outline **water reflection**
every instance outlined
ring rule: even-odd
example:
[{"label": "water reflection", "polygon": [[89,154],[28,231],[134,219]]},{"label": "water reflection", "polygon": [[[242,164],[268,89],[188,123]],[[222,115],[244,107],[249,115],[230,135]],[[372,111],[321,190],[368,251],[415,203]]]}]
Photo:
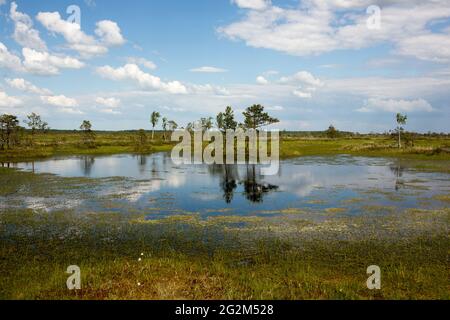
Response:
[{"label": "water reflection", "polygon": [[397,191],[401,189],[404,185],[404,181],[402,179],[403,174],[406,168],[398,163],[394,164],[396,165],[391,165],[390,168],[391,172],[394,174],[395,178],[395,190]]},{"label": "water reflection", "polygon": [[[80,163],[81,169],[83,172],[84,176],[88,176],[87,177],[91,176],[92,169],[95,163],[95,158],[92,156],[83,156],[82,158],[81,156]],[[34,166],[34,163],[33,164]]]},{"label": "water reflection", "polygon": [[261,182],[261,176],[257,174],[257,170],[256,165],[248,165],[246,172],[246,177],[243,182],[244,188],[244,193],[246,198],[250,201],[255,203],[259,203],[263,202],[264,195],[279,188],[278,186],[268,183]]},{"label": "water reflection", "polygon": [[[219,210],[224,208],[233,209],[243,214],[250,213],[256,210],[275,210],[288,207],[303,207],[309,205],[314,208],[322,206],[338,207],[357,198],[365,198],[365,205],[369,204],[369,196],[378,191],[387,194],[395,192],[404,198],[395,202],[387,197],[381,201],[378,197],[375,201],[377,205],[392,205],[417,206],[418,199],[417,192],[421,192],[423,196],[429,196],[438,190],[449,190],[448,175],[414,172],[391,160],[347,157],[334,157],[324,158],[318,157],[300,158],[282,162],[279,174],[275,176],[261,176],[259,167],[254,165],[187,165],[175,166],[168,154],[160,153],[151,155],[121,155],[102,157],[85,156],[14,164],[3,162],[1,167],[16,167],[40,173],[51,173],[67,177],[89,177],[93,178],[126,177],[125,182],[121,182],[116,185],[105,185],[100,193],[92,194],[92,197],[112,197],[139,209],[153,207],[167,207],[169,202],[173,208],[194,212],[215,208]],[[414,182],[419,188],[411,189]]]}]

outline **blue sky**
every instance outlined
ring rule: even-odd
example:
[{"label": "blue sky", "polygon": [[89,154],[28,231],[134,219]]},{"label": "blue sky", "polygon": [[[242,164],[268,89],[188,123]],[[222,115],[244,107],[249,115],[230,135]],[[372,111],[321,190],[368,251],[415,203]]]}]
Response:
[{"label": "blue sky", "polygon": [[[277,128],[295,130],[323,130],[333,123],[338,129],[364,132],[389,130],[394,127],[395,112],[407,113],[409,117],[408,130],[448,132],[450,116],[450,2],[446,0],[427,1],[309,0],[206,0],[184,1],[180,0],[126,1],[89,0],[69,1],[16,1],[0,0],[0,112],[16,114],[23,119],[29,112],[38,112],[54,129],[76,129],[83,119],[90,119],[96,129],[115,130],[149,128],[149,114],[155,110],[182,125],[205,116],[213,116],[231,104],[238,114],[251,104],[260,103],[281,120]],[[67,7],[77,5],[81,13],[80,26],[68,21]],[[375,4],[380,10],[379,18],[366,8]]]}]

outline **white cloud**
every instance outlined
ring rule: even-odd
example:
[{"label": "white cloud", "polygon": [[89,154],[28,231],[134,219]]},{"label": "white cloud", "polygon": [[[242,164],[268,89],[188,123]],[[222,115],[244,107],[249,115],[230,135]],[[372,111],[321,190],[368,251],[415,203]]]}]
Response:
[{"label": "white cloud", "polygon": [[312,96],[311,92],[308,92],[302,91],[298,89],[299,90],[295,90],[294,89],[293,94],[296,96],[300,98],[308,99],[313,97]]},{"label": "white cloud", "polygon": [[265,108],[269,111],[283,111],[284,109],[284,107],[280,106],[270,106]]},{"label": "white cloud", "polygon": [[357,110],[359,112],[367,112],[382,111],[395,113],[400,112],[432,112],[433,110],[432,106],[424,99],[408,100],[404,100],[373,98],[369,98],[365,106]]},{"label": "white cloud", "polygon": [[414,56],[420,59],[425,60],[439,62],[450,62],[450,34],[427,34],[408,38],[401,41],[398,46],[398,53],[402,55]]},{"label": "white cloud", "polygon": [[42,88],[40,88],[32,84],[32,83],[21,78],[17,78],[13,79],[5,79],[9,86],[15,89],[23,91],[40,95],[50,95],[52,94],[50,90]]},{"label": "white cloud", "polygon": [[187,111],[183,108],[177,107],[173,107],[163,106],[160,108],[170,112],[184,112]]},{"label": "white cloud", "polygon": [[261,85],[265,85],[269,83],[269,82],[266,78],[262,76],[258,76],[256,79],[256,82]]},{"label": "white cloud", "polygon": [[124,44],[125,40],[122,35],[119,27],[116,22],[108,20],[103,20],[96,24],[97,27],[95,31],[96,34],[106,46],[119,46]]},{"label": "white cloud", "polygon": [[214,67],[208,66],[204,66],[202,67],[190,69],[191,72],[202,73],[223,73],[228,71],[225,69]]},{"label": "white cloud", "polygon": [[102,55],[108,52],[108,46],[116,46],[125,43],[125,41],[121,34],[119,26],[114,21],[104,20],[97,23],[96,33],[100,38],[98,40],[92,36],[85,34],[81,29],[80,25],[63,20],[58,12],[39,12],[36,19],[48,30],[54,33],[60,34],[65,38],[69,48],[78,52],[84,57],[88,58],[94,56]]},{"label": "white cloud", "polygon": [[107,108],[99,110],[99,112],[107,114],[116,115],[122,114],[121,113],[121,112],[111,108]]},{"label": "white cloud", "polygon": [[304,71],[300,71],[293,75],[280,78],[278,83],[285,85],[291,85],[299,87],[293,91],[292,94],[300,98],[304,99],[308,99],[312,98],[312,93],[316,91],[318,87],[324,86],[324,83],[319,79],[313,76],[310,72]]},{"label": "white cloud", "polygon": [[318,87],[323,86],[323,82],[320,79],[316,78],[310,73],[306,71],[300,71],[293,75],[285,77],[280,78],[279,82],[283,84],[305,84],[311,86]]},{"label": "white cloud", "polygon": [[232,0],[233,4],[234,3],[239,7],[245,9],[262,10],[267,8],[270,4],[270,0]]},{"label": "white cloud", "polygon": [[131,64],[135,64],[140,65],[150,70],[153,70],[157,68],[156,64],[153,62],[144,58],[132,57],[128,57],[127,59],[127,63]]},{"label": "white cloud", "polygon": [[321,91],[324,93],[336,93],[348,95],[355,95],[365,97],[380,97],[392,99],[416,99],[438,95],[447,92],[450,85],[450,78],[446,77],[416,76],[418,77],[402,77],[398,78],[368,77],[347,78],[337,79],[328,79]]},{"label": "white cloud", "polygon": [[215,86],[210,84],[198,85],[194,84],[190,84],[189,86],[188,84],[188,91],[189,93],[198,94],[208,94],[218,96],[225,96],[229,95],[229,91],[225,88],[220,86]]},{"label": "white cloud", "polygon": [[59,95],[57,96],[41,96],[41,101],[47,104],[54,106],[66,108],[70,108],[77,107],[78,105],[78,101],[72,98],[69,98],[63,95]]},{"label": "white cloud", "polygon": [[43,75],[55,75],[59,74],[59,69],[79,69],[84,67],[84,63],[74,58],[66,56],[60,56],[52,55],[47,52],[41,52],[28,48],[23,48],[22,53],[24,57],[23,64],[26,70],[32,73]]},{"label": "white cloud", "polygon": [[6,108],[19,106],[22,105],[23,101],[18,98],[10,96],[8,96],[5,92],[1,91],[0,92],[0,107],[6,107]]},{"label": "white cloud", "polygon": [[429,26],[432,22],[450,18],[450,7],[447,0],[423,1],[379,1],[383,4],[381,26],[380,30],[370,30],[366,27],[369,16],[364,9],[373,2],[362,0],[349,1],[337,0],[332,1],[316,0],[302,1],[297,8],[284,8],[269,4],[265,7],[248,5],[249,11],[244,18],[239,21],[218,29],[220,33],[233,40],[243,40],[248,46],[271,49],[299,56],[315,55],[342,49],[358,49],[370,47],[383,43],[390,43],[394,45],[394,50],[401,55],[412,55],[420,59],[439,61],[450,61],[450,54],[448,48],[450,33],[437,33],[430,30]]},{"label": "white cloud", "polygon": [[33,23],[31,18],[27,15],[18,11],[17,10],[17,4],[12,1],[10,9],[10,17],[14,22],[15,27],[13,37],[15,41],[23,47],[27,47],[38,50],[45,51],[48,49],[45,43],[40,37],[39,32],[33,28]]},{"label": "white cloud", "polygon": [[17,71],[21,71],[23,70],[21,60],[20,58],[10,52],[6,46],[1,42],[0,43],[0,67],[2,67]]},{"label": "white cloud", "polygon": [[181,82],[177,81],[167,82],[163,82],[160,78],[144,72],[135,64],[126,64],[125,66],[121,67],[115,69],[110,66],[105,66],[97,68],[97,73],[101,76],[108,79],[116,81],[127,80],[131,80],[135,82],[143,89],[149,90],[162,91],[174,94],[182,94],[187,93],[187,89]]},{"label": "white cloud", "polygon": [[95,100],[97,104],[111,108],[116,108],[120,105],[121,101],[120,99],[114,98],[107,98],[99,97]]}]

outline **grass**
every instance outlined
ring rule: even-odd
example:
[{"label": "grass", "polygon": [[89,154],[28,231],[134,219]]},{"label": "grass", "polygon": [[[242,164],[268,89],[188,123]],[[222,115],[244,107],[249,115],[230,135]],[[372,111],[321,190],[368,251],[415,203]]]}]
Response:
[{"label": "grass", "polygon": [[170,151],[174,145],[169,142],[163,140],[161,133],[155,134],[155,139],[151,141],[151,134],[147,132],[147,143],[140,145],[136,142],[138,138],[138,132],[96,132],[95,147],[91,148],[84,146],[79,132],[53,131],[44,134],[40,133],[36,134],[34,138],[28,133],[21,139],[26,142],[20,146],[10,150],[0,151],[0,161],[5,162],[14,162],[27,161],[56,156],[85,155],[106,155],[132,153],[148,153],[166,151]]},{"label": "grass", "polygon": [[[215,223],[200,224],[191,219],[145,223],[136,220],[132,222],[114,214],[95,214],[79,215],[64,213],[39,213],[28,211],[12,211],[1,214],[1,241],[0,250],[1,276],[0,299],[448,299],[447,270],[447,252],[449,241],[444,233],[387,239],[351,239],[339,240],[333,232],[321,229],[321,237],[313,239],[287,239],[273,232],[255,233],[252,229],[234,230],[226,229]],[[382,290],[372,291],[366,288],[366,268],[373,264],[380,265],[382,272]],[[67,267],[76,264],[82,269],[82,291],[70,291],[66,289]]]}]

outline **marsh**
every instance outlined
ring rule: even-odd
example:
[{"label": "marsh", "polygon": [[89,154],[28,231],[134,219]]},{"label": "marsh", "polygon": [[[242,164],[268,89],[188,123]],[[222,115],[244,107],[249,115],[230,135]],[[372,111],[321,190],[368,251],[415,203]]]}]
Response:
[{"label": "marsh", "polygon": [[[2,198],[3,207],[20,205],[29,208],[39,208],[51,211],[54,207],[61,208],[61,204],[77,201],[76,210],[80,212],[88,210],[106,211],[115,203],[122,214],[126,214],[129,208],[152,211],[148,218],[160,218],[185,212],[198,214],[205,218],[214,214],[239,215],[273,216],[290,209],[300,209],[310,211],[319,211],[327,209],[336,209],[346,215],[363,215],[369,213],[367,209],[374,206],[397,209],[419,208],[432,209],[442,205],[439,201],[426,202],[422,199],[430,199],[436,195],[446,193],[450,188],[450,174],[422,172],[404,166],[391,159],[344,156],[316,157],[305,157],[282,161],[280,171],[275,176],[264,176],[260,174],[260,167],[253,165],[174,165],[168,153],[157,153],[150,155],[87,156],[59,158],[27,163],[3,165],[37,173],[44,173],[73,178],[89,178],[97,181],[95,189],[83,188],[76,191],[83,195],[79,200],[74,192],[38,197],[22,192]],[[103,206],[108,199],[108,207]]]},{"label": "marsh", "polygon": [[[319,156],[282,160],[278,176],[261,176],[258,166],[200,165],[175,166],[166,152],[146,155],[76,156],[18,163],[4,163],[0,171],[0,246],[1,282],[0,297],[11,299],[309,299],[449,298],[445,279],[447,275],[449,173],[427,172],[412,168],[395,159],[346,156]],[[383,290],[369,291],[365,285],[367,265],[378,264],[383,272]],[[67,266],[77,264],[82,269],[82,290],[71,292],[65,288]]]}]

